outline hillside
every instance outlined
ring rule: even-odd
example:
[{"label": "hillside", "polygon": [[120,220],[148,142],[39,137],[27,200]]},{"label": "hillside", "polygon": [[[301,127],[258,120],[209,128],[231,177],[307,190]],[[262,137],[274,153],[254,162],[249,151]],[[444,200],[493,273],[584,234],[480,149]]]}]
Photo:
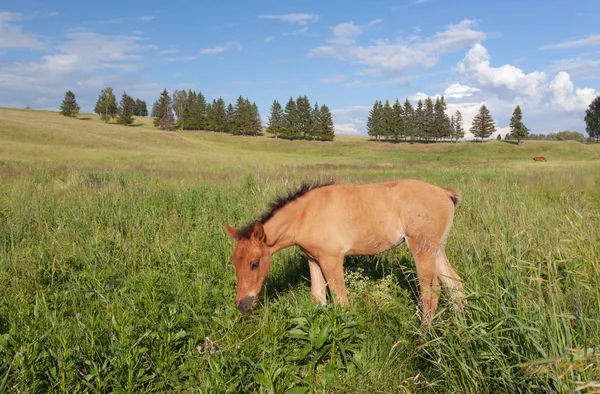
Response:
[{"label": "hillside", "polygon": [[491,141],[483,143],[472,142],[425,144],[398,144],[373,142],[362,136],[337,136],[334,142],[285,141],[271,136],[248,137],[209,132],[187,131],[166,132],[154,129],[150,118],[137,119],[133,127],[126,127],[112,123],[106,124],[95,115],[83,114],[77,119],[65,118],[53,112],[9,109],[0,109],[0,156],[5,166],[34,167],[43,162],[44,166],[102,167],[153,171],[167,171],[178,174],[209,170],[220,172],[232,168],[258,168],[262,171],[277,171],[284,166],[308,166],[321,168],[324,164],[344,167],[361,165],[391,167],[402,166],[466,166],[476,168],[502,168],[517,170],[540,167],[530,159],[538,154],[548,157],[547,167],[566,165],[596,165],[600,160],[600,145],[585,145],[575,142],[526,141],[520,147],[511,142]]}]

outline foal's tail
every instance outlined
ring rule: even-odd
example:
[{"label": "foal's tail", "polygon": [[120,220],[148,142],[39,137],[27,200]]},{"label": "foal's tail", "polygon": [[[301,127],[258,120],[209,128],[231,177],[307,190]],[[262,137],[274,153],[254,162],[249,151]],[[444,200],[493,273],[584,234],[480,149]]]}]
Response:
[{"label": "foal's tail", "polygon": [[460,192],[454,189],[450,188],[443,188],[443,189],[448,196],[452,201],[454,205],[455,206],[456,206],[460,203],[461,197]]}]

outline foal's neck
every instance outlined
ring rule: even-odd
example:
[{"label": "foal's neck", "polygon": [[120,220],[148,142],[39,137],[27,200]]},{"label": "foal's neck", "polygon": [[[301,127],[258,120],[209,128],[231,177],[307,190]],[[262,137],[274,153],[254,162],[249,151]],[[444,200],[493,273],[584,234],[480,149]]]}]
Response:
[{"label": "foal's neck", "polygon": [[266,223],[263,223],[264,228],[267,239],[267,244],[270,248],[271,254],[275,253],[282,249],[295,245],[295,231],[298,225],[296,216],[294,213],[298,211],[290,207],[290,206],[298,203],[294,202],[278,210]]}]

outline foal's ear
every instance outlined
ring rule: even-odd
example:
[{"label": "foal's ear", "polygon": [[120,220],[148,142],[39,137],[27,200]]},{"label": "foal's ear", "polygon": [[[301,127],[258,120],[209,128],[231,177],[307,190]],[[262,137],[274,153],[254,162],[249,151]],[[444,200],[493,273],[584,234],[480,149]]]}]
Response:
[{"label": "foal's ear", "polygon": [[225,226],[228,233],[234,240],[239,240],[239,236],[238,231],[234,228],[226,224]]},{"label": "foal's ear", "polygon": [[258,221],[255,221],[252,232],[253,237],[262,242],[266,242],[266,235],[264,231],[264,228],[262,223]]}]

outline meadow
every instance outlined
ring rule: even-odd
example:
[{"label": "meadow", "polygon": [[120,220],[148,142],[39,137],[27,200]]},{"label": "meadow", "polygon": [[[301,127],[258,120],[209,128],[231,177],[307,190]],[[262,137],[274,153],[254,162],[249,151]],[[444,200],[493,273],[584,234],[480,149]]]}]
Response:
[{"label": "meadow", "polygon": [[[600,144],[586,145],[576,142],[527,141],[518,146],[510,142],[414,144],[374,143],[363,137],[339,136],[332,142],[285,141],[268,137],[245,137],[206,132],[165,132],[152,129],[151,121],[143,118],[133,128],[103,123],[94,114],[68,120],[52,112],[0,109],[0,392],[39,393],[55,392],[324,393],[600,393]],[[465,281],[468,305],[465,316],[457,315],[445,294],[430,330],[421,330],[417,307],[418,290],[413,258],[405,247],[376,256],[346,258],[345,271],[351,307],[312,305],[307,261],[295,247],[274,255],[271,273],[260,297],[260,303],[249,316],[241,316],[234,304],[236,279],[231,257],[234,245],[223,225],[243,226],[264,211],[271,200],[306,181],[329,180],[363,183],[412,177],[460,190],[463,196],[446,249],[450,262]],[[535,164],[531,157],[543,155],[549,162]]]}]

